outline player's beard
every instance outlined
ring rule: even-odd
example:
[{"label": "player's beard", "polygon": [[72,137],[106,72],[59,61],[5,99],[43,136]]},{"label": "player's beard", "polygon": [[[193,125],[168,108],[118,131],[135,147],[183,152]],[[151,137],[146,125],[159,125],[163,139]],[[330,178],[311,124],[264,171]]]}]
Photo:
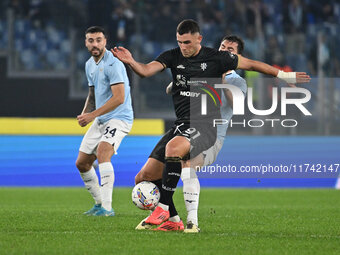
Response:
[{"label": "player's beard", "polygon": [[[101,55],[103,51],[103,49],[101,50],[98,48],[92,48],[91,51],[91,55],[95,57],[97,57]],[[98,53],[99,54],[95,54],[92,52],[97,51]]]}]

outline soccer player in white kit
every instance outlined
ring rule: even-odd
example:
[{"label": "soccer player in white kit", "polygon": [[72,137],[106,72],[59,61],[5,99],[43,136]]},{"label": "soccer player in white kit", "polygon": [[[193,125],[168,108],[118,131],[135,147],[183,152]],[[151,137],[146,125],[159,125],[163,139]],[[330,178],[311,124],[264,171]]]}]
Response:
[{"label": "soccer player in white kit", "polygon": [[[85,135],[80,146],[78,157],[76,161],[76,165],[78,169],[86,187],[95,201],[95,205],[88,211],[83,214],[98,216],[114,216],[115,214],[112,208],[112,192],[114,181],[114,170],[111,161],[111,157],[116,154],[122,139],[128,134],[131,129],[133,121],[133,113],[131,101],[129,81],[124,64],[116,58],[105,48],[106,44],[106,38],[104,29],[98,26],[94,26],[87,29],[85,33],[85,44],[92,56],[86,63],[85,68],[86,75],[89,87],[89,93],[82,112],[77,118],[79,125],[84,127],[92,121],[93,123]],[[93,164],[96,159],[98,160],[101,183],[100,185]]]}]

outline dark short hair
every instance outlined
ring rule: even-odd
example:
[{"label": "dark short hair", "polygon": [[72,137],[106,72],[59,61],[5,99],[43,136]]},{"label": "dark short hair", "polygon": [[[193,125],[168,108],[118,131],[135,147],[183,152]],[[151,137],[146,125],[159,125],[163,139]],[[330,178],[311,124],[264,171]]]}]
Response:
[{"label": "dark short hair", "polygon": [[89,33],[101,33],[99,32],[103,33],[103,34],[106,39],[106,33],[104,29],[105,28],[103,28],[99,26],[93,26],[89,27],[85,32],[85,35]]},{"label": "dark short hair", "polygon": [[198,23],[195,21],[191,19],[186,19],[179,23],[177,27],[176,32],[181,35],[188,33],[193,34],[198,32],[199,33],[200,33],[200,29]]},{"label": "dark short hair", "polygon": [[237,48],[238,52],[238,54],[242,54],[244,49],[244,41],[239,37],[235,35],[226,35],[226,37],[225,35],[221,41],[222,43],[225,40],[232,42],[234,42],[238,44]]}]

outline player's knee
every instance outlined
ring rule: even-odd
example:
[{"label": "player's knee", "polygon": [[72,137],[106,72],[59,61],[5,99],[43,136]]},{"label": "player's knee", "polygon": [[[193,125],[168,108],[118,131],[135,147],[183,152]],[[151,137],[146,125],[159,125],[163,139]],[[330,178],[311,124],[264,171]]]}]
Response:
[{"label": "player's knee", "polygon": [[90,170],[92,166],[93,165],[87,162],[83,161],[82,161],[78,159],[77,159],[75,164],[76,164],[77,169],[81,172],[85,172]]},{"label": "player's knee", "polygon": [[186,155],[187,153],[183,148],[182,146],[175,146],[177,145],[170,142],[166,145],[166,157],[182,157]]},{"label": "player's knee", "polygon": [[165,151],[165,156],[168,157],[180,157],[182,158],[189,153],[190,149],[190,142],[184,137],[182,137],[178,136],[169,141],[166,146]]}]

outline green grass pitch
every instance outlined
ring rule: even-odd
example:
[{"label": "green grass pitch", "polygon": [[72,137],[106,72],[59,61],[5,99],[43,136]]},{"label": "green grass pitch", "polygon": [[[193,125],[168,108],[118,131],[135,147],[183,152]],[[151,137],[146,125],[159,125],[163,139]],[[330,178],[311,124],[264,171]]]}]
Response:
[{"label": "green grass pitch", "polygon": [[[0,188],[0,254],[163,254],[308,254],[340,254],[340,192],[336,190],[322,189],[212,189],[202,188],[200,201],[199,218],[201,234],[168,233],[148,231],[137,231],[133,229],[148,213],[138,209],[131,203],[131,188],[114,188],[114,201],[115,217],[100,217],[82,216],[83,212],[92,207],[92,200],[85,188]],[[181,189],[176,191],[175,200],[180,215],[185,221],[186,213]]]}]

